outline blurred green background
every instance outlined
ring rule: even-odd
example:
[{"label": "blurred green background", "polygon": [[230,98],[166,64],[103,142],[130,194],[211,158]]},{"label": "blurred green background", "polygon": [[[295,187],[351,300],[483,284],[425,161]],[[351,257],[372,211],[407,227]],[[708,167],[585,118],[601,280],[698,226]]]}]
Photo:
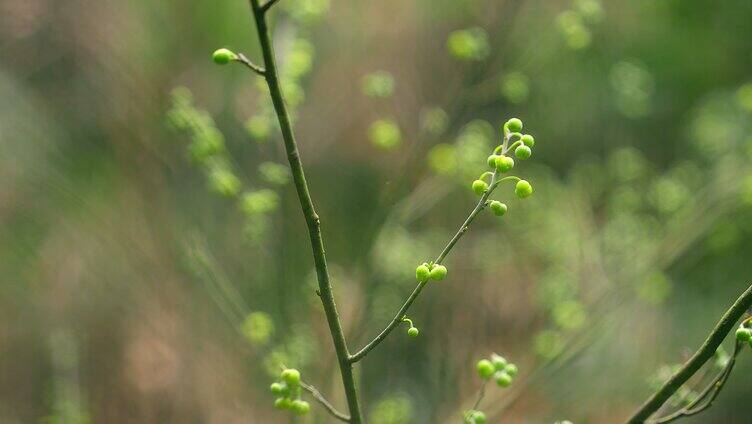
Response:
[{"label": "blurred green background", "polygon": [[[495,351],[520,365],[520,375],[510,389],[491,388],[482,406],[491,423],[618,422],[634,410],[670,366],[688,357],[751,278],[752,228],[752,3],[748,0],[527,1],[455,0],[407,1],[281,0],[272,15],[277,54],[312,193],[322,221],[336,296],[351,349],[361,346],[381,330],[413,287],[415,265],[438,254],[476,201],[468,185],[485,168],[485,158],[499,139],[499,125],[517,115],[537,140],[532,160],[519,164],[514,172],[532,181],[537,193],[525,202],[515,201],[510,187],[496,195],[510,206],[502,219],[484,213],[449,257],[449,279],[428,287],[409,314],[422,334],[413,340],[400,328],[355,368],[369,423],[458,423],[479,390],[474,361]],[[344,400],[331,342],[317,296],[305,226],[290,183],[279,133],[261,80],[241,66],[218,67],[209,60],[214,48],[227,47],[261,60],[248,6],[243,0],[1,0],[0,5],[0,423],[283,423],[295,420],[273,409],[268,387],[282,363],[300,368],[304,377],[344,410]],[[710,410],[687,423],[749,423],[750,355],[744,352],[724,392]],[[303,422],[331,422],[316,404]],[[687,389],[672,401],[677,405],[694,395]]]}]

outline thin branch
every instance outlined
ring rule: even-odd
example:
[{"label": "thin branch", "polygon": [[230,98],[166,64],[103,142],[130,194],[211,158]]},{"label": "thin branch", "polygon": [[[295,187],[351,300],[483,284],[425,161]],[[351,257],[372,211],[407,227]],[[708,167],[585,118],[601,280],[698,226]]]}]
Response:
[{"label": "thin branch", "polygon": [[338,411],[320,392],[320,391],[313,386],[301,381],[301,387],[307,391],[333,416],[341,421],[349,423],[350,421],[350,417]]},{"label": "thin branch", "polygon": [[265,4],[261,6],[261,11],[265,13],[266,12],[273,6],[277,3],[278,0],[268,0]]},{"label": "thin branch", "polygon": [[479,392],[478,396],[472,408],[474,410],[478,410],[478,408],[485,395],[485,390],[488,383],[489,379],[484,379],[480,389]]},{"label": "thin branch", "polygon": [[[319,296],[321,300],[337,358],[352,424],[360,424],[362,420],[356,385],[351,364],[349,360],[349,352],[332,291],[321,230],[321,223],[310,194],[299,152],[280,84],[271,36],[265,16],[265,10],[260,4],[260,0],[250,0],[265,68],[264,75],[280,128],[297,195],[307,226],[317,278]],[[264,7],[270,7],[268,2]]]},{"label": "thin branch", "polygon": [[677,372],[655,393],[649,398],[627,422],[631,424],[644,423],[685,383],[710,359],[728,334],[745,312],[752,304],[752,286],[750,286],[735,302],[726,312],[700,348],[686,363],[681,369]]},{"label": "thin branch", "polygon": [[266,72],[264,68],[255,64],[248,59],[243,53],[238,53],[236,61],[242,63],[252,71],[257,74],[263,77]]},{"label": "thin branch", "polygon": [[[492,193],[501,182],[513,179],[519,180],[519,178],[510,176],[498,179],[498,173],[494,171],[490,186],[481,197],[475,207],[439,255],[434,261],[435,265],[442,263],[462,236],[468,231],[470,225],[478,214],[487,206],[488,199]],[[349,357],[350,363],[354,363],[360,360],[387,337],[393,329],[398,326],[410,307],[426,285],[428,281],[423,281],[418,283],[416,287],[385,328],[379,334],[356,353]],[[502,154],[506,154],[509,150],[505,147],[502,151]]]},{"label": "thin branch", "polygon": [[[662,418],[648,421],[652,424],[665,424],[683,417],[695,415],[710,407],[723,388],[735,364],[737,357],[743,346],[743,342],[736,341],[733,354],[724,368],[705,388],[690,404],[679,410]],[[711,396],[702,405],[698,406],[709,395]]]}]

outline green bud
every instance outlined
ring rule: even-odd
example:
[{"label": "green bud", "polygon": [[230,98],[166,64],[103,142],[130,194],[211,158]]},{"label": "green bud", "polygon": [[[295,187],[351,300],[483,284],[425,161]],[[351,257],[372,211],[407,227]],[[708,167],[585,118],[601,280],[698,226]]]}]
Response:
[{"label": "green bud", "polygon": [[534,137],[532,135],[526,134],[524,135],[522,135],[521,140],[524,144],[525,145],[529,147],[533,147],[535,143]]},{"label": "green bud", "polygon": [[308,402],[298,399],[293,401],[292,402],[291,408],[294,413],[298,415],[306,415],[310,410],[310,406]]},{"label": "green bud", "polygon": [[527,180],[521,180],[517,182],[515,189],[515,193],[519,198],[523,199],[529,197],[533,192],[533,187]]},{"label": "green bud", "polygon": [[290,409],[292,406],[292,402],[290,398],[282,397],[281,398],[277,398],[274,403],[274,407],[277,409],[284,410]]},{"label": "green bud", "polygon": [[447,273],[447,269],[445,266],[441,265],[436,265],[431,269],[430,274],[430,278],[434,280],[442,280],[446,277]]},{"label": "green bud", "polygon": [[289,392],[288,388],[285,384],[276,382],[270,385],[270,391],[275,395],[280,396],[287,395]]},{"label": "green bud", "polygon": [[747,328],[741,327],[736,330],[735,336],[736,335],[736,340],[743,342],[747,342],[752,340],[752,330],[751,330]]},{"label": "green bud", "polygon": [[495,166],[498,171],[504,173],[508,172],[513,168],[515,164],[513,158],[506,156],[502,155],[497,157]]},{"label": "green bud", "polygon": [[532,154],[532,152],[531,148],[524,144],[519,146],[515,149],[515,156],[520,159],[524,160],[529,158]]},{"label": "green bud", "polygon": [[511,363],[504,368],[504,371],[512,377],[516,377],[518,373],[518,368],[515,364]]},{"label": "green bud", "polygon": [[472,190],[478,195],[482,195],[488,188],[488,184],[485,182],[481,180],[475,180],[472,184]]},{"label": "green bud", "polygon": [[475,411],[472,415],[472,422],[475,424],[485,424],[486,422],[486,415],[481,411]]},{"label": "green bud", "polygon": [[505,388],[510,386],[513,380],[513,377],[507,373],[503,371],[496,373],[495,378],[495,380],[498,386]]},{"label": "green bud", "polygon": [[419,331],[418,328],[414,327],[410,327],[407,332],[407,334],[411,337],[416,337],[419,335]]},{"label": "green bud", "polygon": [[512,118],[507,121],[505,125],[510,132],[519,132],[523,129],[523,124],[521,120],[517,118]]},{"label": "green bud", "polygon": [[480,377],[484,379],[490,378],[496,370],[492,362],[487,359],[480,359],[476,365],[476,369]]},{"label": "green bud", "polygon": [[499,355],[495,354],[493,354],[491,358],[491,362],[492,362],[494,366],[496,371],[503,371],[506,367],[508,365],[508,361],[503,357]]},{"label": "green bud", "polygon": [[224,65],[228,63],[232,60],[237,59],[237,55],[231,51],[225,48],[220,48],[213,53],[213,61],[217,64]]},{"label": "green bud", "polygon": [[489,206],[492,212],[497,216],[502,216],[506,213],[508,208],[506,207],[508,206],[503,203],[495,200],[491,202]]},{"label": "green bud", "polygon": [[299,386],[301,378],[300,373],[297,369],[285,369],[281,374],[281,378],[290,386]]},{"label": "green bud", "polygon": [[488,166],[492,168],[496,167],[496,161],[499,156],[500,155],[491,154],[493,155],[488,156],[487,161]]},{"label": "green bud", "polygon": [[428,267],[424,264],[420,265],[416,268],[416,278],[418,282],[428,281],[430,275],[430,271]]}]

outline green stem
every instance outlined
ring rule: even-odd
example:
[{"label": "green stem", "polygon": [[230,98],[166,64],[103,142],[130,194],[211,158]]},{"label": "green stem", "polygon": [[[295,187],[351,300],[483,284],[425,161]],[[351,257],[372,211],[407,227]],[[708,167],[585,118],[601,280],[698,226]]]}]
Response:
[{"label": "green stem", "polygon": [[256,25],[264,62],[264,74],[280,127],[297,194],[308,229],[318,283],[318,293],[324,309],[337,357],[350,414],[349,423],[358,424],[362,422],[356,387],[346,342],[333,296],[322,237],[320,220],[315,210],[309,191],[299,153],[280,85],[276,63],[270,34],[265,16],[268,7],[261,6],[259,0],[250,0],[252,10]]},{"label": "green stem", "polygon": [[686,363],[681,369],[677,372],[655,393],[649,398],[626,423],[632,424],[644,423],[685,383],[712,357],[729,332],[733,329],[737,322],[752,305],[752,286],[750,286],[726,312],[700,348]]}]

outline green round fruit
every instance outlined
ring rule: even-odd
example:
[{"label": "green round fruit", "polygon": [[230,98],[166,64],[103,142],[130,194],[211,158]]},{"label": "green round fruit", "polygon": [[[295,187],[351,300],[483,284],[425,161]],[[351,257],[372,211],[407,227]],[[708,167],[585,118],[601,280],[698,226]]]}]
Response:
[{"label": "green round fruit", "polygon": [[487,359],[480,359],[476,365],[476,369],[478,373],[481,378],[486,379],[490,377],[494,374],[496,370],[492,362]]},{"label": "green round fruit", "polygon": [[740,327],[742,328],[737,329],[735,334],[738,341],[745,342],[752,340],[752,330],[746,328]]},{"label": "green round fruit", "polygon": [[284,397],[280,398],[277,398],[274,403],[274,407],[277,409],[284,410],[290,409],[292,407],[292,403],[291,399]]},{"label": "green round fruit", "polygon": [[290,386],[295,386],[299,385],[301,379],[300,372],[295,369],[285,369],[281,374],[281,378]]},{"label": "green round fruit", "polygon": [[499,355],[495,354],[493,354],[491,358],[491,361],[494,366],[496,371],[503,371],[506,367],[508,365],[508,361],[503,357]]},{"label": "green round fruit", "polygon": [[478,195],[482,195],[488,188],[488,184],[485,182],[481,180],[475,180],[472,184],[472,191]]},{"label": "green round fruit", "polygon": [[217,64],[224,65],[237,58],[236,54],[229,50],[225,48],[220,48],[214,52],[212,57],[214,62]]},{"label": "green round fruit", "polygon": [[285,395],[287,391],[287,387],[285,384],[276,382],[270,385],[270,390],[273,394],[278,396]]},{"label": "green round fruit", "polygon": [[517,182],[515,189],[515,193],[519,198],[523,199],[528,197],[533,194],[533,187],[527,180],[521,180]]},{"label": "green round fruit", "polygon": [[424,264],[420,265],[416,268],[416,278],[418,282],[423,282],[428,280],[430,276],[430,271],[428,267]]},{"label": "green round fruit", "polygon": [[501,387],[505,387],[504,388],[508,387],[512,384],[513,378],[512,376],[507,373],[502,371],[503,372],[498,372],[495,377],[496,384]]},{"label": "green round fruit", "polygon": [[310,406],[308,402],[298,399],[292,402],[291,408],[294,413],[298,415],[306,415],[310,410]]},{"label": "green round fruit", "polygon": [[496,166],[496,161],[499,156],[494,154],[489,156],[488,155],[487,162],[488,166],[493,168],[494,167]]},{"label": "green round fruit", "polygon": [[489,207],[493,213],[497,216],[502,216],[506,213],[508,208],[507,207],[504,203],[495,200],[490,203]]},{"label": "green round fruit", "polygon": [[475,411],[472,416],[473,423],[476,424],[485,424],[487,419],[485,414],[481,411]]},{"label": "green round fruit", "polygon": [[434,280],[442,280],[446,277],[447,273],[447,269],[445,266],[436,264],[431,270],[430,273],[430,278]]},{"label": "green round fruit", "polygon": [[530,158],[532,154],[532,152],[531,148],[524,144],[519,146],[515,149],[515,156],[520,159],[524,160]]},{"label": "green round fruit", "polygon": [[497,157],[495,166],[498,171],[504,173],[508,172],[513,168],[515,164],[513,158],[506,156],[502,155]]},{"label": "green round fruit", "polygon": [[411,337],[416,337],[419,335],[419,331],[418,328],[414,327],[410,327],[407,332],[407,334]]},{"label": "green round fruit", "polygon": [[511,132],[519,132],[523,129],[523,124],[521,120],[517,118],[512,118],[507,121],[506,125],[507,129]]},{"label": "green round fruit", "polygon": [[504,368],[504,371],[512,377],[516,377],[518,373],[518,368],[515,364],[511,363]]},{"label": "green round fruit", "polygon": [[533,147],[535,145],[535,141],[533,136],[529,134],[526,134],[521,137],[521,142],[522,140],[523,144],[529,147]]}]

